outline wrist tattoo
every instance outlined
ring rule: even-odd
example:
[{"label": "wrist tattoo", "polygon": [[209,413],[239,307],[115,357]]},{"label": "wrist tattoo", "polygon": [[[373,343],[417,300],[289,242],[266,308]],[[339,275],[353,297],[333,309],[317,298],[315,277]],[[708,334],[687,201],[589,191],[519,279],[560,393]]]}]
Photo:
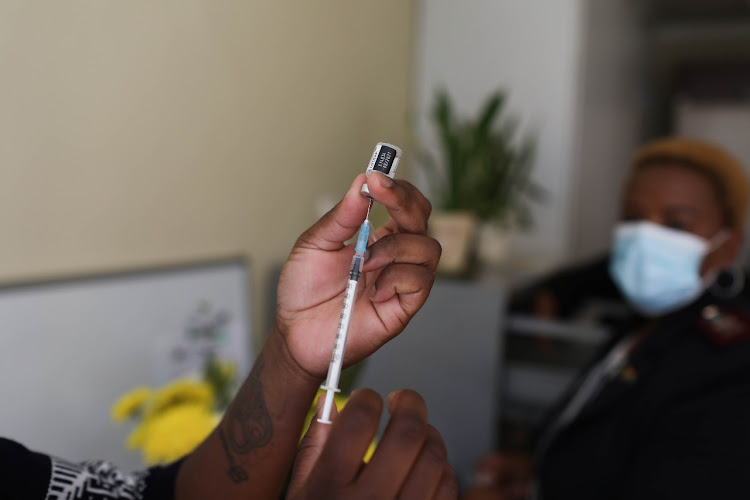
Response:
[{"label": "wrist tattoo", "polygon": [[220,426],[219,431],[219,436],[225,453],[229,462],[229,467],[227,473],[234,483],[240,483],[246,481],[248,478],[247,472],[236,462],[230,450],[224,430]]},{"label": "wrist tattoo", "polygon": [[258,359],[247,380],[237,397],[228,410],[227,415],[219,430],[219,434],[225,454],[229,463],[228,475],[236,483],[242,482],[248,479],[247,471],[238,463],[237,457],[248,454],[257,448],[261,448],[269,443],[273,435],[273,425],[263,395],[263,389],[260,377],[264,367],[264,361],[262,355]]}]

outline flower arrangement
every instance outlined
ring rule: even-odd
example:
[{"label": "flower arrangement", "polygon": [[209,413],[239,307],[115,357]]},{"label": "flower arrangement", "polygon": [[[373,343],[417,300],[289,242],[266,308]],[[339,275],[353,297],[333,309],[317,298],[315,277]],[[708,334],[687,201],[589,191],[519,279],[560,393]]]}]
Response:
[{"label": "flower arrangement", "polygon": [[[217,406],[223,399],[217,396],[216,385],[205,381],[188,378],[179,378],[157,390],[146,386],[137,387],[120,397],[112,407],[111,414],[113,421],[121,423],[131,419],[138,422],[127,438],[126,444],[129,449],[141,451],[144,463],[149,466],[169,463],[179,459],[192,451],[210,434],[219,422],[226,406]],[[214,369],[223,373],[222,386],[226,388],[234,377],[234,366],[230,363],[216,363]],[[308,429],[316,411],[315,401],[321,396],[325,397],[325,392],[320,389],[306,417],[300,439],[300,441]],[[339,412],[348,401],[348,397],[336,393],[334,400]],[[376,442],[374,439],[362,460],[368,462],[375,450]]]},{"label": "flower arrangement", "polygon": [[[189,371],[195,375],[180,377],[161,387],[138,386],[119,397],[111,408],[111,418],[115,423],[136,422],[125,443],[128,449],[140,451],[144,463],[148,466],[171,463],[181,458],[196,448],[217,426],[230,403],[235,392],[236,364],[219,359],[218,348],[226,336],[226,328],[230,319],[226,312],[214,310],[210,304],[203,303],[189,319],[186,331],[187,344],[176,347],[172,354],[174,359],[192,362],[199,358],[200,364]],[[356,375],[355,367],[349,367],[342,378],[341,386],[346,390]],[[306,418],[300,439],[305,434],[315,413],[315,401]],[[349,398],[336,393],[335,400],[338,409],[343,408]],[[366,461],[372,455],[375,445],[374,440],[366,455]],[[326,392],[321,390],[318,396]]]},{"label": "flower arrangement", "polygon": [[140,450],[145,465],[165,464],[176,460],[190,452],[208,436],[218,423],[231,398],[236,369],[234,363],[222,362],[212,357],[206,362],[202,378],[179,378],[158,389],[145,386],[136,387],[119,398],[111,408],[111,417],[115,422],[136,421],[136,425],[127,438],[126,445],[130,450]]}]

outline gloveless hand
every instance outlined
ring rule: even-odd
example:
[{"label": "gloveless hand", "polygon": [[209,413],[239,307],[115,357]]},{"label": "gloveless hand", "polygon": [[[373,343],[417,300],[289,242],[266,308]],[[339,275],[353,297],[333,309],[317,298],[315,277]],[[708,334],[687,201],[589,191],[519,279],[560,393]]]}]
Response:
[{"label": "gloveless hand", "polygon": [[346,347],[344,364],[349,365],[363,359],[401,332],[408,322],[425,302],[432,286],[441,251],[440,244],[426,233],[431,204],[418,189],[406,181],[392,179],[375,172],[368,179],[363,173],[357,177],[344,197],[333,209],[299,237],[292,250],[279,280],[277,314],[275,331],[283,337],[290,355],[300,368],[314,377],[322,378],[326,374],[336,333],[354,249],[345,243],[355,235],[365,218],[369,199],[360,194],[360,187],[367,181],[371,196],[388,210],[391,219],[374,233],[375,240],[368,248],[353,307]]}]

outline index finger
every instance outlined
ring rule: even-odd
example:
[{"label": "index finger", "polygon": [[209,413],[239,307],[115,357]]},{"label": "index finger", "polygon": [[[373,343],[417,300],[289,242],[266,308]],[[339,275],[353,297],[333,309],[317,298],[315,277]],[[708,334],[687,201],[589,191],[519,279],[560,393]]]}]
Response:
[{"label": "index finger", "polygon": [[384,433],[370,461],[356,481],[365,486],[378,498],[394,498],[406,480],[423,446],[428,434],[427,411],[424,401],[418,393],[408,390],[401,390],[390,394],[386,400],[391,416]]},{"label": "index finger", "polygon": [[[288,498],[294,498],[307,484],[308,480],[325,444],[330,431],[330,425],[318,422],[318,418],[322,415],[323,402],[325,395],[319,396],[314,417],[311,419],[308,430],[303,437],[298,448],[294,463],[290,482],[287,495]],[[332,408],[331,418],[335,418],[337,411],[335,403]]]},{"label": "index finger", "polygon": [[399,494],[400,498],[411,499],[433,499],[441,486],[444,471],[448,464],[446,447],[440,434],[433,426],[429,426],[425,443],[406,480]]},{"label": "index finger", "polygon": [[343,247],[345,242],[357,232],[365,218],[369,200],[359,192],[366,179],[365,174],[359,174],[353,181],[344,197],[327,213],[301,235],[296,242],[296,246],[319,248],[325,250],[336,250]]},{"label": "index finger", "polygon": [[314,472],[316,479],[342,485],[351,482],[356,476],[362,465],[363,458],[377,432],[382,408],[382,400],[376,392],[368,389],[360,389],[353,392],[346,404],[331,426],[325,446],[319,456]]},{"label": "index finger", "polygon": [[426,234],[428,219],[432,209],[431,203],[415,186],[407,181],[391,179],[384,175],[374,171],[367,179],[368,189],[373,199],[386,207],[392,219],[397,225],[399,231],[420,234]]}]

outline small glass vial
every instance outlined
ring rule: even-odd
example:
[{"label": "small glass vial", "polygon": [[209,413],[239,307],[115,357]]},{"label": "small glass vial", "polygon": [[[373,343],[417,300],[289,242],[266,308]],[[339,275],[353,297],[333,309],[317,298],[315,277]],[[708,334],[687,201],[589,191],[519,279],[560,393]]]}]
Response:
[{"label": "small glass vial", "polygon": [[[396,146],[388,143],[380,142],[376,145],[366,171],[368,177],[373,171],[377,171],[393,179],[402,155],[402,150]],[[371,199],[373,198],[369,195],[369,190],[366,182],[361,189],[361,193]]]}]

